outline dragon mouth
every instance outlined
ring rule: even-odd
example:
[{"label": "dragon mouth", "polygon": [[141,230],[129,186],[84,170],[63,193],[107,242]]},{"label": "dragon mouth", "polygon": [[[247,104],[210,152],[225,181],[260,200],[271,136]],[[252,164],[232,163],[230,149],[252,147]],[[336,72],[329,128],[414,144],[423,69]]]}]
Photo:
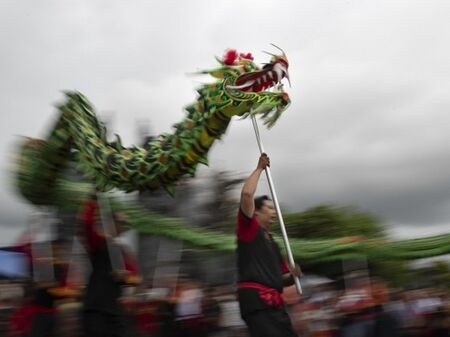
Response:
[{"label": "dragon mouth", "polygon": [[270,88],[275,87],[275,89],[282,89],[283,84],[281,82],[282,78],[287,78],[289,82],[288,65],[284,60],[277,60],[277,62],[266,65],[262,70],[254,72],[242,74],[236,80],[234,85],[228,85],[227,88],[240,90],[246,92],[251,92],[258,93],[266,90]]}]

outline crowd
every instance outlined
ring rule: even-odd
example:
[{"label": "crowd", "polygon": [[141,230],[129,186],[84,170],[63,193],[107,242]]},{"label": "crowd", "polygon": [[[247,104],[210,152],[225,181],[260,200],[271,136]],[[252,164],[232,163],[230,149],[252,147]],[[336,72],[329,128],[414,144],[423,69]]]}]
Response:
[{"label": "crowd", "polygon": [[164,275],[163,287],[151,288],[148,281],[142,282],[141,273],[133,255],[117,238],[126,227],[126,215],[120,212],[105,213],[105,200],[94,194],[84,203],[79,215],[79,230],[91,269],[85,282],[76,287],[70,280],[70,261],[67,257],[68,243],[61,240],[39,243],[28,241],[10,248],[11,252],[25,256],[29,277],[18,282],[12,280],[4,281],[0,288],[0,336],[17,337],[226,337],[252,336],[348,337],[450,337],[450,293],[433,288],[409,289],[391,289],[381,278],[369,277],[369,270],[343,275],[345,282],[327,282],[321,285],[307,287],[301,297],[294,291],[294,277],[302,277],[301,267],[288,265],[270,231],[275,215],[273,202],[266,196],[254,197],[260,174],[271,164],[266,154],[262,154],[255,169],[243,185],[237,223],[237,283],[215,286],[200,281],[203,275]]},{"label": "crowd", "polygon": [[358,279],[348,290],[337,289],[329,285],[318,287],[308,294],[303,296],[299,302],[291,306],[290,311],[294,326],[299,335],[303,337],[414,337],[440,337],[450,336],[450,294],[444,291],[430,288],[408,290],[400,289],[389,289],[384,283],[377,279]]},{"label": "crowd", "polygon": [[[293,295],[293,290],[286,292],[285,301],[295,329],[299,337],[440,337],[449,336],[450,322],[450,294],[441,290],[430,288],[407,290],[387,288],[379,279],[354,279],[347,289],[340,289],[332,283],[307,288],[301,297]],[[123,294],[120,300],[125,310],[127,336],[168,337],[195,336],[228,337],[248,336],[245,324],[240,317],[239,307],[234,288],[230,286],[211,287],[189,278],[181,278],[166,288],[153,289],[142,287],[130,287]],[[30,286],[21,282],[3,281],[0,285],[0,336],[23,336],[14,330],[14,325],[21,321],[17,314],[30,293],[26,288]],[[81,322],[82,305],[79,297],[65,298],[55,301],[55,336],[84,337]]]}]

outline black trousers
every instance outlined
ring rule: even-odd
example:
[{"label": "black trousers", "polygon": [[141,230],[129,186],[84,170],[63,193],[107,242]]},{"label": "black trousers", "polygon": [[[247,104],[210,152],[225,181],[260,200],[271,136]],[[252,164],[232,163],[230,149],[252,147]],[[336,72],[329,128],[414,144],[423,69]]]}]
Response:
[{"label": "black trousers", "polygon": [[55,337],[56,314],[55,312],[48,312],[44,313],[38,313],[33,316],[31,323],[30,331],[29,336],[32,337]]},{"label": "black trousers", "polygon": [[287,313],[284,309],[276,309],[270,308],[268,309],[258,310],[245,315],[243,318],[247,325],[251,337],[298,337],[292,326],[289,315]]},{"label": "black trousers", "polygon": [[115,314],[107,313],[99,311],[84,311],[82,314],[82,323],[84,335],[86,337],[126,337],[126,328],[125,317],[121,314]]}]

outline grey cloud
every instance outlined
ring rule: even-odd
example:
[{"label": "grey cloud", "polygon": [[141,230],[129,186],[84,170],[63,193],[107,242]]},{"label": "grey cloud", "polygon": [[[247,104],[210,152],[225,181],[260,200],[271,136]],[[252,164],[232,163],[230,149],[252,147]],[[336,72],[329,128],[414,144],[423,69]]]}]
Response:
[{"label": "grey cloud", "polygon": [[[293,103],[278,124],[269,132],[263,131],[263,139],[273,160],[273,173],[281,202],[295,211],[321,203],[353,204],[379,215],[385,223],[395,226],[442,226],[449,217],[450,185],[447,172],[450,165],[448,127],[449,123],[450,29],[447,16],[449,5],[447,1],[434,1],[425,5],[414,1],[338,1],[308,2],[280,1],[211,3],[202,1],[152,3],[140,0],[124,7],[120,1],[81,2],[69,4],[41,1],[38,6],[7,1],[0,4],[0,37],[3,41],[0,86],[0,156],[4,159],[0,167],[6,170],[17,134],[43,138],[56,116],[51,104],[61,99],[60,89],[77,89],[87,94],[103,118],[112,117],[112,131],[120,134],[127,145],[136,142],[136,120],[148,119],[155,133],[165,132],[183,116],[182,108],[195,98],[194,88],[209,78],[185,76],[197,70],[215,66],[214,55],[220,56],[226,47],[254,53],[257,62],[265,62],[268,56],[260,51],[270,49],[270,42],[278,44],[288,52],[293,88],[287,88]],[[255,164],[258,153],[250,122],[236,120],[222,141],[214,146],[210,158],[211,167],[248,174]],[[28,210],[11,191],[12,179],[1,179],[0,223],[18,223],[23,221],[22,209]]]}]

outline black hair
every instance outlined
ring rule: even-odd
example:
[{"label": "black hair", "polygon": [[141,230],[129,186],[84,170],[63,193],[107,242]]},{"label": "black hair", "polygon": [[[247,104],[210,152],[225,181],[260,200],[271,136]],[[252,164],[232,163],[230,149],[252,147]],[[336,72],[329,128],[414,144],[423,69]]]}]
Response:
[{"label": "black hair", "polygon": [[254,201],[255,210],[260,210],[262,207],[264,203],[264,201],[268,200],[272,200],[266,195],[262,195],[255,198]]}]

